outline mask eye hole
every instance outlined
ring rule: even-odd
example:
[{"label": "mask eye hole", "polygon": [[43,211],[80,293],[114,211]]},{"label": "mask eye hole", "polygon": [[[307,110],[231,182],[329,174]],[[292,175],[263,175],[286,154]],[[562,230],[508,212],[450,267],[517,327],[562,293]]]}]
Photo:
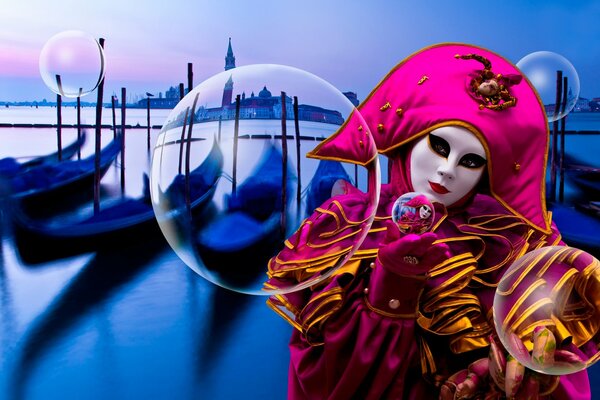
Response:
[{"label": "mask eye hole", "polygon": [[450,146],[447,141],[440,137],[430,133],[428,137],[429,146],[434,152],[442,157],[447,158],[450,153]]},{"label": "mask eye hole", "polygon": [[459,163],[461,166],[472,169],[480,168],[486,164],[486,160],[482,157],[478,155],[473,153],[469,153],[462,157]]}]

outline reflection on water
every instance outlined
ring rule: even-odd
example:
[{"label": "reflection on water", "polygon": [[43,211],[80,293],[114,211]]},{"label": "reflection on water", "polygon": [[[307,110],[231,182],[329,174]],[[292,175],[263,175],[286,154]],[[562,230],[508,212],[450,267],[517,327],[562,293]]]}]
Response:
[{"label": "reflection on water", "polygon": [[[107,399],[154,398],[158,399],[237,398],[285,398],[289,356],[286,350],[291,328],[264,305],[265,298],[236,295],[219,288],[201,278],[184,265],[168,246],[158,231],[138,238],[135,244],[33,265],[24,263],[16,248],[10,226],[3,217],[0,252],[0,388],[0,399]],[[142,190],[142,173],[148,171],[149,161],[144,130],[130,130],[126,137],[126,195],[137,196]],[[21,155],[31,155],[54,151],[56,132],[51,129],[20,130],[9,128],[0,131],[0,135],[11,138],[15,151]],[[102,193],[118,197],[120,172],[118,163],[104,176]],[[69,143],[75,136],[74,130],[65,130],[63,143]],[[82,154],[90,154],[93,148],[93,131]],[[104,130],[102,137],[103,146],[112,139],[112,132]],[[11,155],[7,148],[3,147],[1,156]],[[155,140],[159,130],[153,130],[151,140]]]},{"label": "reflection on water", "polygon": [[[63,265],[69,271],[60,271],[61,264],[31,266],[19,264],[18,258],[3,257],[0,290],[2,349],[0,361],[0,397],[11,399],[36,399],[59,398],[63,399],[148,398],[285,398],[288,355],[286,345],[291,329],[264,305],[264,299],[238,295],[220,289],[201,279],[182,264],[159,236],[139,245],[77,258],[78,265]],[[37,280],[37,274],[45,274],[47,286],[30,295],[32,303],[37,305],[32,313],[29,297],[13,296],[9,279],[20,274],[19,284],[25,286]],[[15,323],[22,311],[31,316],[22,327]],[[11,247],[10,238],[4,238],[5,247]],[[36,300],[39,294],[45,301]]]}]

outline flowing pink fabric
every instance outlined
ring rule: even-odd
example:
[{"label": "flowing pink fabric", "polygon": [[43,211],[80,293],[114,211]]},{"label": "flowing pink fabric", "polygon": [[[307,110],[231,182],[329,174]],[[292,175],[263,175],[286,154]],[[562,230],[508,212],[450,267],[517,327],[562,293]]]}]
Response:
[{"label": "flowing pink fabric", "polygon": [[[344,288],[343,304],[329,317],[319,333],[323,345],[316,345],[299,331],[294,331],[290,344],[290,364],[288,398],[293,399],[438,399],[439,388],[422,376],[418,336],[424,334],[414,319],[390,318],[371,310],[365,302],[364,289],[370,286],[371,268],[366,267],[360,269],[354,277],[347,274],[337,275],[330,283],[318,290],[290,294],[285,297],[301,311],[309,300],[338,287]],[[488,196],[478,194],[463,211],[449,216],[436,202],[437,223],[442,217],[444,221],[435,230],[440,237],[457,237],[475,234],[473,226],[467,223],[470,219],[486,213],[501,213],[508,218],[515,218],[496,201]],[[590,392],[587,372],[583,372],[561,377],[559,387],[547,398],[564,400],[571,399],[590,399]],[[485,269],[485,262],[496,263],[506,256],[527,225],[523,223],[510,232],[502,232],[507,239],[481,242],[487,249],[482,255],[480,268]],[[452,373],[464,368],[478,357],[487,356],[486,351],[469,354],[455,354],[441,341],[433,352],[440,368]],[[462,292],[475,294],[481,302],[482,312],[486,314],[492,305],[494,290],[473,284]],[[469,250],[475,253],[482,251],[479,241],[465,242],[459,241],[451,245],[452,252],[459,253]],[[392,186],[386,184],[382,190],[382,200],[379,210],[389,210],[395,198]],[[427,281],[425,291],[430,290],[444,283],[450,276],[444,275]],[[412,296],[414,292],[403,287],[400,282],[395,297],[401,302],[409,300],[405,296]],[[490,274],[490,280],[497,279],[500,270]],[[310,307],[302,312],[309,313],[316,310]],[[362,246],[374,245],[372,240]],[[376,236],[382,239],[381,233],[377,232]],[[511,243],[511,234],[515,242]]]},{"label": "flowing pink fabric", "polygon": [[[462,44],[442,44],[425,49],[407,58],[390,72],[359,107],[364,121],[356,114],[330,138],[310,153],[311,157],[348,161],[367,166],[375,151],[364,135],[372,135],[378,151],[388,156],[391,162],[391,184],[382,186],[375,220],[359,251],[339,271],[324,282],[301,291],[269,298],[269,304],[296,327],[290,343],[289,399],[437,399],[443,381],[488,354],[493,324],[489,318],[496,284],[520,252],[558,242],[558,234],[546,211],[544,182],[548,142],[548,128],[543,107],[534,89],[514,65],[489,50]],[[378,248],[385,235],[385,223],[390,219],[392,204],[399,195],[412,191],[409,164],[411,143],[433,129],[448,125],[463,126],[475,133],[486,149],[488,167],[482,185],[449,209],[435,202],[434,233],[449,246],[450,253],[460,259],[448,268],[440,268],[426,280],[421,292],[412,276],[407,279],[373,273]],[[285,287],[310,280],[334,264],[360,235],[350,235],[359,225],[351,223],[371,214],[359,192],[328,200],[289,240],[281,253],[270,261],[270,288]],[[516,106],[499,111],[487,108],[481,98],[471,91],[473,79],[485,68],[480,61],[454,57],[474,53],[485,57],[499,80],[505,79],[507,92],[516,99]],[[591,398],[587,372],[561,376],[559,385],[548,398],[562,400]],[[392,292],[394,304],[419,304],[419,318],[399,317],[382,309]],[[377,278],[385,283],[385,293],[364,293]],[[489,393],[498,393],[489,386]]]}]

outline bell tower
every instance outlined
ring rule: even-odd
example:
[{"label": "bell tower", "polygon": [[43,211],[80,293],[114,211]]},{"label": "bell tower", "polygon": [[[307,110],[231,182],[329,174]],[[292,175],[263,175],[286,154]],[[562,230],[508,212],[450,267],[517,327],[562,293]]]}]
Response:
[{"label": "bell tower", "polygon": [[221,106],[224,107],[230,106],[232,102],[233,84],[232,76],[230,76],[224,87],[223,91],[222,104]]},{"label": "bell tower", "polygon": [[229,38],[229,42],[228,47],[227,54],[225,58],[225,71],[235,68],[235,57],[233,54],[231,43],[231,38]]}]

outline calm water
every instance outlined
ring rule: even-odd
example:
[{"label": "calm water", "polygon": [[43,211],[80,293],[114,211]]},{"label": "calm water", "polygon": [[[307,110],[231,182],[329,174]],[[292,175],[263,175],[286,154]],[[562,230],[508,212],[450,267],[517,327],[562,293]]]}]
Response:
[{"label": "calm water", "polygon": [[[162,237],[143,238],[140,243],[107,252],[85,254],[37,265],[24,264],[15,248],[7,216],[3,214],[0,259],[0,399],[129,399],[133,398],[172,399],[285,399],[288,363],[287,342],[292,328],[264,305],[265,298],[240,295],[217,287],[191,272],[166,244]],[[29,157],[50,152],[56,144],[56,130],[0,129],[0,157],[8,156]],[[141,174],[149,169],[149,156],[146,146],[146,130],[127,131],[127,194],[137,195],[141,190]],[[54,122],[56,109],[12,109],[0,109],[0,122]],[[567,148],[589,162],[596,161],[600,143],[599,137],[578,135],[567,137]],[[569,119],[567,128],[575,130],[600,130],[600,114],[578,114]],[[129,124],[146,124],[145,110],[127,110]],[[118,185],[118,170],[114,169],[103,178],[103,185],[109,188]],[[169,110],[152,110],[152,124],[162,124]],[[64,130],[64,143],[69,143],[75,136],[74,130]],[[83,154],[91,154],[93,143],[91,131]],[[63,114],[64,123],[75,123],[75,117],[68,116],[66,109]],[[600,381],[593,383],[594,397],[600,396]],[[103,131],[103,144],[112,139],[112,131]],[[111,124],[110,110],[104,109],[104,123]],[[591,373],[600,378],[600,369],[593,366]],[[156,140],[158,130],[153,130],[152,143]],[[569,187],[572,197],[578,194]]]}]

